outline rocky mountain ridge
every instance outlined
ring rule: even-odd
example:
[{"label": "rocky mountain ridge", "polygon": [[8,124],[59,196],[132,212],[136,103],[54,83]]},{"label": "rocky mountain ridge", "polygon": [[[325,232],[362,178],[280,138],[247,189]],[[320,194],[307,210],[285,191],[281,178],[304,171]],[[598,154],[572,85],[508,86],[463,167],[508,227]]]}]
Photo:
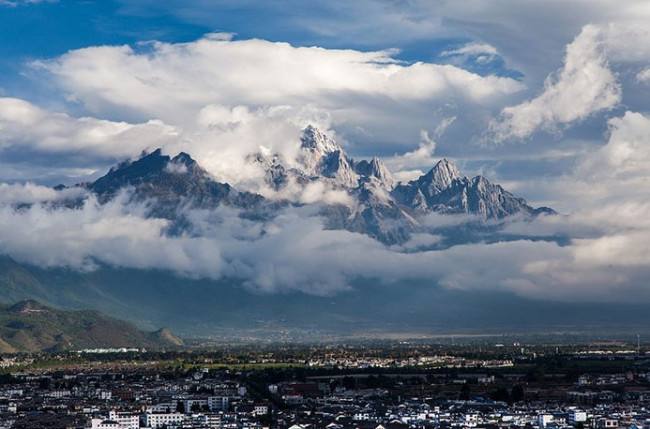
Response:
[{"label": "rocky mountain ridge", "polygon": [[[533,208],[522,198],[517,197],[482,176],[464,177],[453,162],[444,158],[437,162],[427,173],[408,183],[397,183],[389,169],[379,158],[356,161],[347,155],[339,144],[317,128],[308,125],[304,130],[300,139],[299,153],[294,163],[287,162],[280,154],[252,154],[246,159],[263,170],[265,183],[274,191],[282,191],[292,183],[299,188],[318,181],[333,189],[346,193],[353,204],[335,203],[318,203],[328,229],[343,229],[366,234],[387,244],[403,243],[415,232],[426,232],[427,228],[419,219],[431,213],[468,215],[477,222],[499,221],[512,216],[532,217],[542,214],[554,214],[553,210],[546,208]],[[121,190],[130,189],[130,200],[149,203],[149,216],[174,220],[180,229],[184,221],[178,208],[213,209],[222,205],[240,210],[243,216],[260,220],[272,218],[281,208],[302,203],[286,199],[267,198],[255,193],[238,190],[229,184],[218,182],[188,154],[182,152],[172,158],[158,149],[133,161],[121,163],[95,181],[84,186],[102,202],[111,201]]]}]

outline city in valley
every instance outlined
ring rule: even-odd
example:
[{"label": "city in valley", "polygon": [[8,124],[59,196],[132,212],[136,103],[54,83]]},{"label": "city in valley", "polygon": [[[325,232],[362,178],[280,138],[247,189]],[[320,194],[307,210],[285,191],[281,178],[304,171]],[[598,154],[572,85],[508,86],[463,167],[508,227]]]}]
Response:
[{"label": "city in valley", "polygon": [[481,428],[640,428],[650,425],[650,349],[639,341],[603,341],[569,345],[561,341],[551,345],[508,338],[491,337],[471,340],[352,342],[346,345],[239,345],[203,348],[199,343],[185,350],[165,351],[120,348],[91,349],[49,354],[38,353],[4,356],[0,362],[0,428],[80,428],[107,429],[166,428],[282,429]]}]

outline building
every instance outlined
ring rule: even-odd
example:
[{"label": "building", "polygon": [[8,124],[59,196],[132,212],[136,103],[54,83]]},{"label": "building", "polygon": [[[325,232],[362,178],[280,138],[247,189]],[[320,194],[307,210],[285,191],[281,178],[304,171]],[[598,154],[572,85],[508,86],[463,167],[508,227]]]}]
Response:
[{"label": "building", "polygon": [[90,420],[90,425],[89,429],[121,429],[118,423],[114,421],[110,420],[101,419],[97,418],[94,418]]},{"label": "building", "polygon": [[587,420],[587,412],[575,409],[574,410],[570,410],[568,414],[568,422],[573,425],[577,423],[584,422],[588,421]]},{"label": "building", "polygon": [[180,425],[184,419],[184,415],[181,413],[145,413],[143,418],[145,426],[154,429],[162,428],[163,427],[173,425]]},{"label": "building", "polygon": [[229,407],[230,400],[228,396],[212,396],[207,398],[207,403],[208,409],[213,412],[218,411],[228,411]]},{"label": "building", "polygon": [[109,420],[113,421],[118,423],[120,429],[138,429],[140,426],[140,420],[139,415],[130,413],[123,412],[109,411]]},{"label": "building", "polygon": [[538,425],[540,428],[544,428],[548,425],[553,422],[554,418],[552,414],[539,414],[537,419],[538,421]]}]

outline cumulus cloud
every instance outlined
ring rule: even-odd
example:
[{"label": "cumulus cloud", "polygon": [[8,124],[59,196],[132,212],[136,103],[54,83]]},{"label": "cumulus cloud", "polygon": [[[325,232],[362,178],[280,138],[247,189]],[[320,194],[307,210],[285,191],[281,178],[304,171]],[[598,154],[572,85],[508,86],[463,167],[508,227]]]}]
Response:
[{"label": "cumulus cloud", "polygon": [[74,118],[64,113],[51,112],[40,108],[25,100],[14,98],[0,98],[0,151],[10,149],[30,150],[45,153],[64,153],[75,155],[81,152],[86,156],[103,157],[109,159],[131,157],[147,149],[168,144],[178,138],[179,130],[156,120],[151,120],[144,123],[134,124],[123,122],[116,122],[89,117]]},{"label": "cumulus cloud", "polygon": [[218,180],[266,194],[271,191],[261,188],[264,172],[260,166],[250,162],[247,157],[254,153],[281,154],[288,163],[294,162],[299,150],[302,130],[308,125],[313,124],[334,137],[335,133],[330,129],[331,120],[328,112],[311,105],[293,107],[289,105],[253,108],[242,105],[234,106],[209,104],[200,110],[196,119],[196,126],[191,133],[186,133],[185,139],[167,147],[170,153],[183,150],[190,153],[205,168],[215,176]]},{"label": "cumulus cloud", "polygon": [[529,137],[540,128],[549,131],[554,131],[567,124],[584,119],[595,112],[613,108],[621,101],[621,88],[614,74],[610,69],[604,48],[601,29],[590,25],[585,27],[572,43],[567,46],[563,68],[546,80],[543,91],[539,96],[517,105],[504,108],[498,121],[493,121],[490,126],[491,135],[498,141],[514,138],[519,139]]},{"label": "cumulus cloud", "polygon": [[393,171],[393,174],[398,181],[406,181],[414,179],[423,174],[421,168],[429,169],[439,160],[434,157],[437,145],[435,139],[440,138],[446,131],[456,120],[456,116],[441,118],[441,120],[432,133],[426,130],[420,130],[420,142],[417,148],[411,151],[385,158],[384,161],[389,168]]},{"label": "cumulus cloud", "polygon": [[452,102],[467,112],[487,111],[505,98],[524,89],[524,85],[515,79],[490,75],[482,76],[456,66],[424,62],[406,63],[397,60],[395,50],[362,51],[350,49],[329,49],[317,47],[303,47],[257,39],[231,40],[226,37],[207,36],[195,41],[186,43],[168,43],[156,42],[135,46],[100,46],[74,50],[53,59],[32,64],[68,96],[94,115],[117,117],[133,122],[140,122],[154,118],[187,130],[195,126],[197,114],[209,104],[231,107],[245,106],[252,111],[262,108],[313,106],[329,113],[332,125],[340,132],[354,137],[358,144],[372,146],[380,142],[392,141],[399,145],[410,144],[415,137],[412,130],[427,127],[432,119],[431,112]]},{"label": "cumulus cloud", "polygon": [[640,178],[646,180],[650,177],[648,170],[650,163],[650,118],[640,113],[627,111],[622,117],[611,118],[608,122],[610,136],[607,143],[596,151],[586,156],[579,165],[578,176],[591,181],[605,181],[610,184],[613,180],[626,183],[632,186],[641,184],[633,181]]},{"label": "cumulus cloud", "polygon": [[217,244],[206,239],[168,238],[164,233],[168,222],[161,219],[145,219],[144,208],[126,207],[122,198],[105,205],[99,205],[95,199],[89,198],[81,209],[57,208],[36,204],[24,209],[15,209],[7,204],[0,207],[0,249],[17,260],[45,267],[68,267],[80,270],[92,270],[100,263],[117,267],[148,268],[164,269],[170,267],[187,275],[194,275],[193,270],[202,264],[201,274],[208,275],[217,273],[219,268],[219,254]]},{"label": "cumulus cloud", "polygon": [[415,179],[423,174],[422,168],[431,168],[437,160],[434,156],[437,144],[431,137],[429,132],[425,130],[421,130],[420,136],[421,140],[417,148],[400,155],[395,155],[385,159],[385,163],[393,172],[394,177],[399,181],[404,182]]},{"label": "cumulus cloud", "polygon": [[[614,23],[599,25],[586,25],[575,39],[567,46],[563,67],[546,79],[542,93],[536,97],[520,104],[504,108],[499,118],[491,122],[489,136],[497,141],[528,138],[539,129],[555,133],[574,123],[579,122],[597,113],[610,110],[621,103],[623,94],[622,86],[610,63],[628,65],[648,62],[650,58],[650,48],[646,42],[650,37],[650,31],[646,25]],[[644,69],[636,75],[636,81],[644,82]]]}]

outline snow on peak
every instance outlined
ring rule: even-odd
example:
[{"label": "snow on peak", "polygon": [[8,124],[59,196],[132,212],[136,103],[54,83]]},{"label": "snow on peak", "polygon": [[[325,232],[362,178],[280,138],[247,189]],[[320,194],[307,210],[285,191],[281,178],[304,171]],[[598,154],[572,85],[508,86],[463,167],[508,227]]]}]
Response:
[{"label": "snow on peak", "polygon": [[301,138],[301,148],[316,152],[322,155],[333,152],[338,150],[342,151],[342,147],[326,134],[317,128],[309,124],[303,131]]}]

